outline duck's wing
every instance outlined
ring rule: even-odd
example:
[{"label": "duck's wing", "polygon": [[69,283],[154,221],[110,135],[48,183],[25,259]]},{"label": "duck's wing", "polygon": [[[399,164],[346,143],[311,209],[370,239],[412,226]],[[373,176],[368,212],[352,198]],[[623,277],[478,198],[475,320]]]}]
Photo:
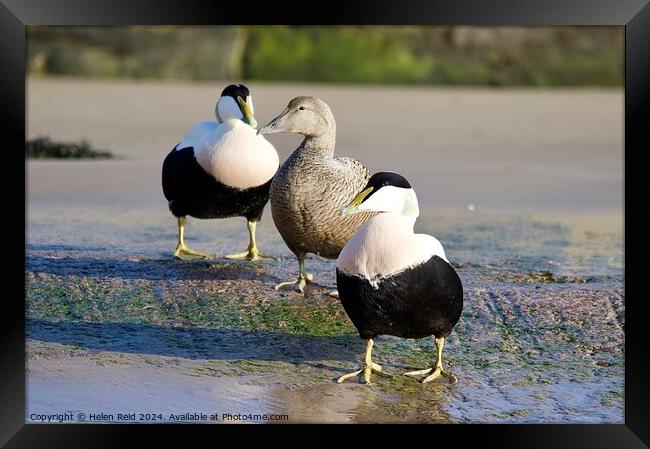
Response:
[{"label": "duck's wing", "polygon": [[366,185],[371,175],[370,171],[360,162],[354,159],[346,157],[340,157],[333,159],[339,166],[338,172],[341,178],[337,184],[338,195],[342,202],[345,202],[342,207],[348,204]]},{"label": "duck's wing", "polygon": [[[370,176],[370,171],[359,161],[345,157],[331,159],[333,168],[320,173],[315,169],[318,187],[312,185],[311,198],[318,198],[319,207],[310,208],[304,215],[308,215],[308,221],[307,229],[313,233],[313,241],[318,241],[318,252],[321,256],[329,258],[336,258],[345,244],[362,223],[371,217],[374,213],[360,213],[343,217],[340,212],[343,207],[347,206],[358,193],[366,186]],[[305,233],[309,233],[306,229]]]},{"label": "duck's wing", "polygon": [[176,147],[178,150],[190,147],[197,148],[204,140],[209,139],[216,133],[220,126],[220,124],[215,121],[204,121],[194,125],[188,130],[183,138]]}]

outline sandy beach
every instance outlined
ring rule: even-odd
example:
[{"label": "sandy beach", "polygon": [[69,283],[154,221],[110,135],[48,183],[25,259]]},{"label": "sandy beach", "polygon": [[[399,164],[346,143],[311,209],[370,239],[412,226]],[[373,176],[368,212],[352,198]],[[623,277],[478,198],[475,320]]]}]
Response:
[{"label": "sandy beach", "polygon": [[[244,219],[190,220],[187,231],[188,245],[216,253],[214,261],[172,259],[177,230],[160,188],[161,161],[192,123],[212,118],[214,103],[225,83],[167,83],[33,78],[28,80],[28,136],[77,141],[83,138],[120,156],[108,161],[28,161],[27,174],[27,415],[49,413],[160,413],[166,419],[179,413],[286,414],[289,422],[496,422],[622,423],[624,370],[623,205],[623,99],[622,90],[505,90],[262,84],[249,82],[258,122],[263,125],[280,112],[294,95],[317,95],[329,103],[337,119],[337,154],[359,158],[373,171],[392,170],[406,175],[416,190],[423,211],[415,229],[440,238],[466,289],[464,313],[444,349],[447,367],[459,377],[459,384],[421,385],[398,373],[430,364],[434,356],[432,341],[378,337],[374,357],[395,379],[376,378],[372,387],[349,382],[338,386],[333,379],[357,367],[364,347],[338,301],[313,287],[304,298],[293,292],[275,292],[272,285],[296,274],[297,266],[274,226],[268,206],[257,233],[261,251],[282,256],[282,261],[231,262],[217,257],[244,249],[247,239]],[[321,283],[334,285],[334,261],[311,256],[306,263]],[[300,142],[299,136],[270,136],[283,161]]]},{"label": "sandy beach", "polygon": [[[248,83],[254,97],[256,117],[261,127],[281,112],[292,97],[299,95],[317,95],[331,106],[337,121],[337,154],[361,159],[371,171],[390,170],[405,174],[415,187],[422,205],[441,208],[464,208],[471,203],[484,209],[590,211],[596,210],[621,211],[623,202],[623,90],[440,89],[425,87],[328,86],[304,84],[273,85]],[[108,149],[125,159],[99,162],[31,162],[28,170],[30,202],[86,201],[95,205],[102,204],[167,207],[160,195],[160,162],[193,123],[214,118],[214,105],[224,83],[157,83],[114,81],[99,82],[61,79],[29,79],[28,84],[28,137],[47,135],[54,139],[77,141],[84,137],[97,147]],[[297,147],[301,137],[293,135],[269,135],[283,160]],[[51,182],[52,176],[66,182]]]}]

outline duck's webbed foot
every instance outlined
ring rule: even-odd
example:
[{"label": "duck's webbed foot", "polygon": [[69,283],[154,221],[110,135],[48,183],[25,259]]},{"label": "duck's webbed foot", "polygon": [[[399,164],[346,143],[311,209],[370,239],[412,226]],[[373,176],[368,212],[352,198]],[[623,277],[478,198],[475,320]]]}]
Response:
[{"label": "duck's webbed foot", "polygon": [[437,353],[437,359],[434,367],[425,369],[407,372],[403,375],[410,376],[418,376],[430,373],[430,374],[421,380],[421,383],[428,383],[440,377],[446,377],[451,383],[455,383],[458,381],[455,375],[444,370],[442,366],[442,353],[444,345],[444,338],[436,338],[435,341]]},{"label": "duck's webbed foot", "polygon": [[360,376],[360,382],[370,385],[371,383],[371,374],[374,373],[384,377],[392,378],[393,376],[383,372],[381,366],[375,363],[371,359],[371,354],[374,343],[373,339],[366,339],[366,349],[363,367],[360,369],[342,376],[337,379],[337,383],[341,383],[348,379],[356,376]]},{"label": "duck's webbed foot", "polygon": [[309,273],[305,273],[304,275],[300,275],[297,280],[281,282],[274,287],[275,291],[288,286],[296,286],[295,290],[300,293],[304,295],[305,291],[305,287],[309,284],[319,285],[312,281],[313,279],[313,274]]},{"label": "duck's webbed foot", "polygon": [[431,373],[420,381],[422,383],[427,383],[432,381],[440,377],[444,377],[448,379],[452,383],[457,383],[457,377],[453,374],[446,371],[441,366],[437,366],[437,367],[403,373],[407,376],[419,376],[424,374]]},{"label": "duck's webbed foot", "polygon": [[249,235],[249,245],[247,250],[243,252],[234,254],[226,255],[225,258],[230,259],[246,259],[251,261],[255,261],[263,259],[269,259],[280,260],[280,258],[275,256],[268,255],[260,253],[256,245],[256,227],[257,221],[253,221],[249,220],[247,224]]},{"label": "duck's webbed foot", "polygon": [[266,259],[280,260],[280,258],[276,256],[267,255],[259,252],[255,246],[243,252],[224,256],[225,258],[233,260],[242,259],[246,259],[251,261],[255,261],[259,260]]},{"label": "duck's webbed foot", "polygon": [[213,255],[195,250],[192,249],[186,246],[184,240],[184,230],[187,222],[187,218],[185,216],[177,217],[178,225],[178,241],[176,249],[174,253],[174,257],[179,259],[183,259],[182,255],[193,257],[197,257],[207,259],[212,259]]},{"label": "duck's webbed foot", "polygon": [[[297,256],[299,265],[299,275],[296,281],[290,281],[282,282],[273,287],[277,290],[289,286],[296,286],[295,290],[300,293],[304,295],[306,286],[311,285],[317,287],[328,289],[332,288],[314,281],[314,276],[312,273],[308,273],[305,269],[304,260],[304,255]],[[334,293],[331,290],[328,294]],[[334,292],[338,295],[335,289]]]},{"label": "duck's webbed foot", "polygon": [[185,256],[196,257],[206,259],[212,259],[214,256],[210,254],[195,250],[188,247],[183,243],[179,243],[176,248],[174,253],[174,257],[180,259],[184,258],[181,256]]},{"label": "duck's webbed foot", "polygon": [[360,377],[360,382],[368,385],[372,384],[371,379],[371,374],[374,373],[383,377],[392,378],[393,376],[383,372],[381,366],[373,362],[369,365],[364,363],[363,367],[360,369],[342,376],[337,379],[337,383],[341,383],[350,378],[358,376]]}]

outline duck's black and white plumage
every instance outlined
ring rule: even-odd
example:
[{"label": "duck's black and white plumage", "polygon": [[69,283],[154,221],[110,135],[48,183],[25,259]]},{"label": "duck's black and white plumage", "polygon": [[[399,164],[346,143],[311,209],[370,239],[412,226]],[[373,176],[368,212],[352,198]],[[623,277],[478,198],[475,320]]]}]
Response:
[{"label": "duck's black and white plumage", "polygon": [[232,258],[248,258],[253,260],[264,257],[257,249],[255,238],[256,223],[261,219],[264,207],[268,200],[271,181],[279,166],[279,158],[276,150],[264,137],[256,134],[253,104],[249,91],[244,85],[231,85],[225,88],[215,108],[217,121],[207,121],[196,124],[188,131],[183,139],[165,158],[162,169],[162,188],[172,214],[178,218],[179,236],[175,256],[188,255],[207,257],[211,256],[188,248],[184,242],[184,227],[187,216],[203,219],[209,219],[242,216],[247,218],[250,242],[248,250],[240,254],[225,256]]},{"label": "duck's black and white plumage", "polygon": [[463,288],[459,277],[448,261],[442,246],[436,238],[423,234],[415,234],[413,229],[419,210],[415,193],[406,179],[396,173],[380,172],[372,176],[367,185],[342,213],[349,214],[364,211],[380,212],[361,226],[344,247],[337,261],[337,285],[340,301],[362,338],[367,341],[365,365],[362,369],[341,377],[339,382],[362,373],[365,381],[369,383],[371,371],[381,373],[381,368],[371,360],[372,340],[379,335],[390,335],[406,338],[420,338],[435,335],[438,358],[434,368],[408,373],[416,376],[434,371],[422,381],[427,382],[441,376],[456,378],[443,370],[441,357],[444,341],[460,318],[463,307]]}]

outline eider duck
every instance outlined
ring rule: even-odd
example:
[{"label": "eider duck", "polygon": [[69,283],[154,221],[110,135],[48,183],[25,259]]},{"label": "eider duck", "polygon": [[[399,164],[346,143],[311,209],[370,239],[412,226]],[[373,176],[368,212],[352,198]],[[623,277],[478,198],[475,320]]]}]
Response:
[{"label": "eider duck", "polygon": [[459,320],[463,307],[463,287],[456,272],[449,262],[441,243],[431,235],[415,234],[413,229],[419,210],[416,194],[407,180],[396,173],[380,172],[373,175],[367,184],[342,212],[346,217],[362,211],[379,212],[359,228],[344,247],[337,261],[336,275],[339,298],[347,314],[366,343],[365,361],[362,369],[340,377],[337,382],[362,374],[365,382],[370,383],[371,372],[382,374],[381,367],[372,361],[371,354],[374,338],[379,335],[391,335],[404,338],[421,338],[434,335],[437,352],[437,360],[432,368],[405,373],[410,376],[429,374],[421,382],[426,383],[443,376],[455,383],[456,377],[442,368],[442,353],[445,340]]},{"label": "eider duck", "polygon": [[203,219],[209,219],[242,216],[248,220],[249,246],[245,252],[225,256],[232,259],[246,258],[250,260],[271,257],[262,254],[258,251],[255,237],[256,225],[261,219],[264,207],[268,200],[271,181],[279,166],[279,158],[274,146],[262,136],[256,135],[253,102],[248,87],[232,84],[224,89],[215,107],[216,121],[204,121],[193,126],[186,134],[184,138],[165,158],[162,169],[162,187],[171,212],[178,220],[178,243],[174,255],[179,259],[183,255],[211,258],[211,255],[188,248],[184,241],[184,229],[188,216]]},{"label": "eider duck", "polygon": [[272,215],[275,225],[288,247],[296,256],[299,266],[299,278],[295,281],[283,282],[275,286],[276,290],[284,286],[297,284],[298,291],[303,294],[306,285],[313,282],[313,276],[305,271],[304,260],[307,253],[314,253],[326,258],[336,258],[349,238],[372,214],[364,214],[342,217],[340,213],[341,206],[348,203],[370,178],[370,173],[366,167],[356,160],[344,157],[334,157],[336,130],[335,118],[328,105],[320,99],[312,96],[300,96],[291,100],[283,112],[257,133],[264,134],[284,132],[302,134],[304,139],[279,169],[271,184],[270,195]]}]

